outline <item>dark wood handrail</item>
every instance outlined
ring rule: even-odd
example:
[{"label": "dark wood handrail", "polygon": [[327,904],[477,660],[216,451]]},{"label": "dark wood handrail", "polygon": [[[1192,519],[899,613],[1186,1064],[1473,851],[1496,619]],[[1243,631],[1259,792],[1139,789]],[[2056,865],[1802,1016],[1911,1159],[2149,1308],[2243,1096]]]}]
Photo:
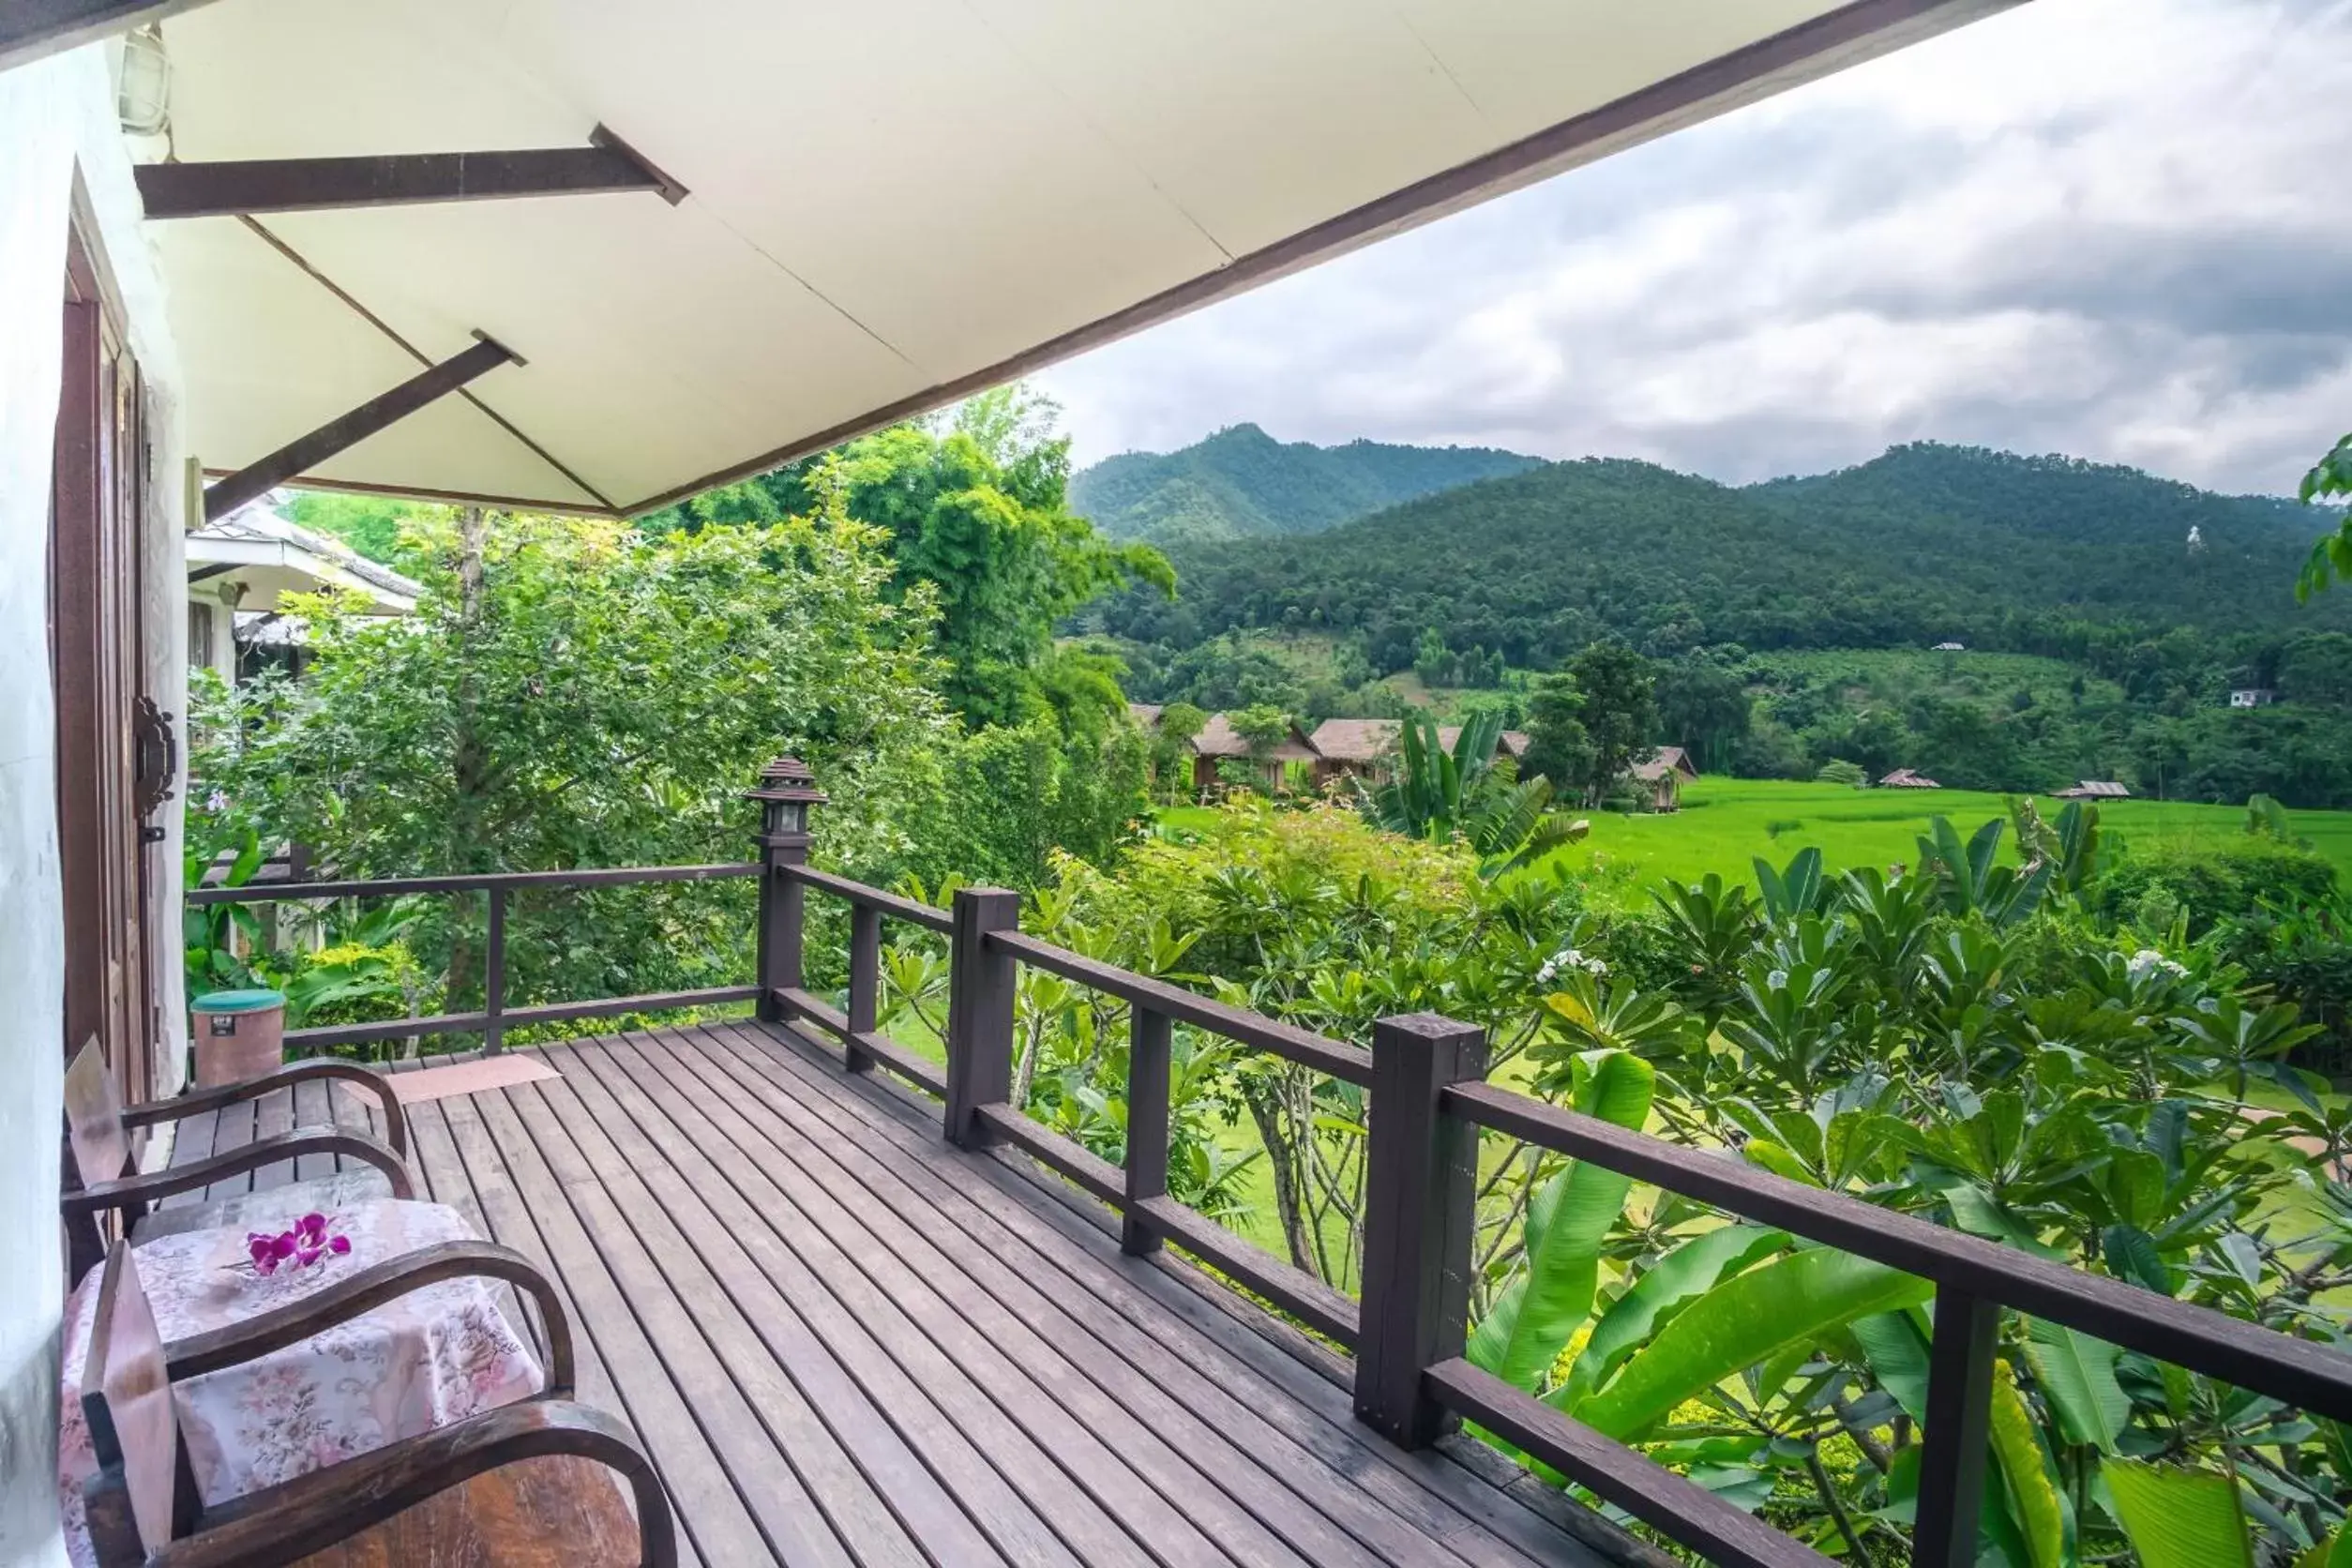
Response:
[{"label": "dark wood handrail", "polygon": [[513,1008],[505,1006],[505,922],[507,896],[520,889],[568,889],[756,878],[766,868],[758,861],[682,866],[563,869],[386,879],[270,882],[188,890],[185,897],[190,907],[485,892],[488,920],[484,959],[485,1010],[286,1031],[282,1044],[297,1056],[331,1047],[376,1043],[416,1036],[479,1033],[488,1055],[501,1052],[505,1030],[515,1027],[628,1014],[731,1004],[760,1000],[758,986],[728,987],[618,998],[592,999]]},{"label": "dark wood handrail", "polygon": [[192,906],[306,901],[337,898],[445,894],[502,889],[595,887],[643,883],[757,877],[762,868],[755,862],[683,866],[568,869],[429,876],[416,878],[249,883],[233,887],[209,887],[188,890],[185,900]]},{"label": "dark wood handrail", "polygon": [[988,946],[1012,954],[1022,961],[1252,1048],[1269,1052],[1351,1084],[1368,1087],[1373,1070],[1370,1051],[1078,954],[1019,931],[992,931],[986,938]]},{"label": "dark wood handrail", "polygon": [[1446,1087],[1440,1104],[1449,1114],[1703,1202],[1745,1219],[1774,1227],[2250,1390],[2337,1421],[2352,1421],[2352,1354],[1861,1200],[1781,1177],[1734,1156],[1679,1145],[1485,1082]]},{"label": "dark wood handrail", "polygon": [[[1731,1154],[1671,1144],[1485,1081],[1479,1032],[1433,1017],[1382,1020],[1371,1052],[1073,952],[1017,929],[1018,897],[997,889],[966,890],[952,915],[796,864],[779,867],[776,882],[816,888],[950,936],[951,987],[945,1087],[926,1063],[918,1081],[945,1096],[952,1142],[1014,1147],[1122,1214],[1123,1249],[1141,1254],[1171,1243],[1357,1354],[1357,1413],[1408,1446],[1429,1440],[1447,1411],[1478,1423],[1687,1546],[1735,1568],[1817,1568],[1830,1560],[1621,1443],[1604,1437],[1462,1359],[1478,1128],[1500,1132],[1933,1282],[1937,1289],[1914,1558],[1921,1568],[1953,1568],[1972,1560],[1999,1309],[2012,1307],[2339,1421],[2352,1420],[2352,1355],[1757,1168]],[[1166,1194],[1167,1029],[1178,1020],[1369,1089],[1364,1296],[1359,1304],[1180,1204]],[[1027,963],[1127,1002],[1133,1010],[1127,1160],[1116,1167],[1031,1119],[1009,1098],[1016,964]],[[776,1017],[808,1019],[841,1039],[855,1068],[862,1040],[901,1048],[795,985],[770,991]],[[870,1012],[878,959],[869,925],[852,942],[852,997]],[[786,964],[799,974],[797,909]],[[1137,1133],[1138,1110],[1156,1124]]]},{"label": "dark wood handrail", "polygon": [[788,865],[779,872],[788,879],[837,896],[856,906],[870,909],[891,917],[945,934],[952,930],[952,916],[945,911],[842,877],[819,871],[803,865]]},{"label": "dark wood handrail", "polygon": [[[1018,929],[1019,896],[1003,889],[962,888],[951,912],[807,867],[806,822],[788,813],[807,792],[773,792],[758,864],[247,886],[189,894],[193,905],[486,890],[497,935],[510,889],[760,877],[759,960],[755,986],[505,1010],[496,953],[489,1012],[289,1033],[289,1045],[475,1031],[631,1011],[756,1001],[763,1019],[810,1024],[839,1040],[850,1070],[884,1066],[944,1100],[946,1138],[968,1149],[1016,1148],[1122,1215],[1122,1249],[1140,1255],[1171,1244],[1356,1354],[1355,1410],[1363,1420],[1408,1448],[1431,1441],[1452,1416],[1473,1420],[1692,1549],[1736,1568],[1788,1568],[1827,1559],[1463,1359],[1481,1128],[1502,1133],[1932,1282],[1937,1290],[1913,1559],[1917,1568],[1955,1568],[1973,1560],[2000,1310],[2013,1308],[2340,1422],[2352,1422],[2352,1354],[1777,1175],[1726,1153],[1670,1143],[1484,1081],[1485,1042],[1480,1030],[1429,1015],[1379,1020],[1369,1050],[1071,951]],[[1368,1090],[1364,1291],[1355,1301],[1181,1204],[1167,1192],[1170,1032],[1178,1021]],[[1126,1157],[1117,1166],[1029,1118],[1011,1097],[1018,969],[1023,962],[1128,1003],[1132,1028]],[[944,1073],[876,1028],[882,918],[947,936],[950,958]],[[811,888],[852,906],[847,1010],[805,988],[803,895]]]}]

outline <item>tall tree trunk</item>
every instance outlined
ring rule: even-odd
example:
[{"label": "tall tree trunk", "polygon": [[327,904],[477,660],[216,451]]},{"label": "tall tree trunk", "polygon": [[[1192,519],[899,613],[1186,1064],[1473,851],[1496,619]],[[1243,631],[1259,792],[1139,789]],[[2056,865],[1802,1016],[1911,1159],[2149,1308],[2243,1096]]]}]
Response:
[{"label": "tall tree trunk", "polygon": [[1259,1083],[1245,1090],[1245,1098],[1269,1159],[1278,1218],[1292,1265],[1321,1277],[1307,1230],[1300,1156],[1292,1139],[1279,1084]]},{"label": "tall tree trunk", "polygon": [[[454,643],[458,659],[454,733],[452,739],[453,797],[447,841],[447,871],[458,873],[493,869],[496,852],[484,839],[490,756],[478,724],[479,686],[475,667],[477,644],[486,612],[485,551],[488,518],[484,508],[470,505],[457,511],[459,613]],[[453,1011],[462,1006],[476,983],[474,938],[468,915],[453,922],[444,1007]]]}]

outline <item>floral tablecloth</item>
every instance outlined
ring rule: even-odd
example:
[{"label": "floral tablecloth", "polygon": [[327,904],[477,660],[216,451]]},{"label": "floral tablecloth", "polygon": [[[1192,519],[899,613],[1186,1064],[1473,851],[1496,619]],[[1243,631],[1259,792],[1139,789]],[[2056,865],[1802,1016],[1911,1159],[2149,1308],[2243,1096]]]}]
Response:
[{"label": "floral tablecloth", "polygon": [[[499,1303],[504,1291],[470,1278],[430,1286],[259,1360],[186,1380],[174,1387],[182,1434],[201,1498],[208,1506],[539,1392],[544,1380],[536,1357]],[[233,1324],[305,1297],[365,1267],[445,1241],[474,1239],[475,1231],[458,1213],[439,1204],[385,1200],[353,1203],[328,1214],[328,1230],[350,1238],[351,1249],[316,1264],[258,1274],[251,1264],[245,1229],[214,1229],[161,1237],[138,1244],[133,1253],[165,1343]],[[97,1469],[80,1400],[102,1266],[83,1277],[67,1304],[60,1416],[60,1484],[69,1553],[77,1568],[95,1564],[83,1519],[82,1485]],[[292,1227],[301,1216],[256,1211],[243,1217],[257,1228]]]}]

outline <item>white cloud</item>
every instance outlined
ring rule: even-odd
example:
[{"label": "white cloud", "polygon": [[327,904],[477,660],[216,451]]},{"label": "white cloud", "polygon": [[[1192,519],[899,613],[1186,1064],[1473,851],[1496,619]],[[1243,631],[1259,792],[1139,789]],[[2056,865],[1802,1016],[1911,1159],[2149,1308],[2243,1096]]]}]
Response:
[{"label": "white cloud", "polygon": [[1128,448],[1166,449],[1245,419],[1287,439],[1490,443],[1550,456],[1634,454],[1736,480],[1862,460],[1891,442],[1927,437],[2131,462],[2220,489],[2285,490],[2352,416],[2352,0],[2038,0],[2035,4],[1430,226],[1059,367],[1039,379],[1067,406],[1081,461]]}]

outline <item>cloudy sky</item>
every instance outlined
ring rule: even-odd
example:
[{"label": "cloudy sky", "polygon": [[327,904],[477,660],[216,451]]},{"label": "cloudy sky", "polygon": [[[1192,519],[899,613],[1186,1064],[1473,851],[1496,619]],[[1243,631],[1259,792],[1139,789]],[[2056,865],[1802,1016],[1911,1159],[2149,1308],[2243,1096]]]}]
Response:
[{"label": "cloudy sky", "polygon": [[1551,457],[1631,454],[1733,481],[1838,466],[1920,437],[2128,462],[2215,489],[2284,491],[2352,420],[2352,0],[2037,0],[2016,10],[1384,243],[1061,366],[1037,380],[1064,404],[1081,463],[1126,449],[1166,450],[1245,420],[1287,440],[1482,444]]}]

